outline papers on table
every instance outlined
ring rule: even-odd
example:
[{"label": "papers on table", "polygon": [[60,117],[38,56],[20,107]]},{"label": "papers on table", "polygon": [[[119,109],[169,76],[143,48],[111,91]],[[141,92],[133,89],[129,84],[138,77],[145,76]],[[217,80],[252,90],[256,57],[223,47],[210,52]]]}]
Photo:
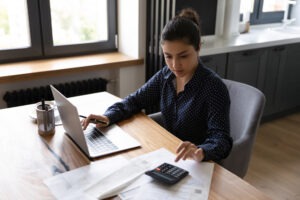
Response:
[{"label": "papers on table", "polygon": [[203,199],[204,195],[203,197],[202,190],[195,184],[184,184],[180,183],[180,184],[173,186],[169,187],[171,186],[162,185],[157,183],[152,183],[154,184],[147,184],[141,187],[133,197],[132,199],[137,200],[143,199],[144,200],[156,200],[161,199],[176,200],[180,199],[181,200],[199,200]]},{"label": "papers on table", "polygon": [[127,186],[149,169],[149,164],[147,161],[138,159],[127,164],[120,167],[120,168],[94,183],[91,184],[91,185],[84,189],[84,193],[94,198],[102,199],[105,198],[109,197],[115,194],[118,194],[119,191]]},{"label": "papers on table", "polygon": [[[50,190],[57,199],[100,199],[119,194],[119,197],[124,200],[128,200],[143,199],[147,200],[166,199],[172,199],[195,200],[208,199],[209,191],[214,164],[205,162],[199,163],[192,160],[174,162],[175,155],[165,149],[159,149],[159,150],[146,154],[130,160],[127,160],[121,156],[111,158],[94,162],[89,165],[49,178],[44,181]],[[189,175],[178,183],[172,186],[166,186],[152,180],[152,178],[144,174],[144,172],[159,165],[164,162],[173,164],[189,171]]]},{"label": "papers on table", "polygon": [[115,171],[119,168],[130,162],[121,156],[111,158],[107,159],[101,161],[93,162],[89,165],[70,171],[48,178],[44,182],[48,187],[56,199],[68,200],[75,199],[96,199],[90,197],[84,193],[83,189],[98,181],[102,179],[107,175]]}]

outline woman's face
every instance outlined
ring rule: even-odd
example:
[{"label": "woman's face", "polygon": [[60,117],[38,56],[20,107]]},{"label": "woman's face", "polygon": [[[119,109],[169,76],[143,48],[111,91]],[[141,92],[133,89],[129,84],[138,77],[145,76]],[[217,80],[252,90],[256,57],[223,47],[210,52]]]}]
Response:
[{"label": "woman's face", "polygon": [[187,44],[183,41],[179,40],[174,40],[176,41],[164,41],[162,45],[162,49],[164,54],[164,56],[166,63],[170,70],[174,73],[176,77],[181,78],[190,78],[194,73],[198,65],[198,55],[199,51],[195,50],[194,46],[189,44]]}]

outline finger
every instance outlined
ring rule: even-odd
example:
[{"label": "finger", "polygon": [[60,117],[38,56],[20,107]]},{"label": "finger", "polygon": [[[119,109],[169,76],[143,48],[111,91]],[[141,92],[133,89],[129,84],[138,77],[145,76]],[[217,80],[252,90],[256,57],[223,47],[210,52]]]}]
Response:
[{"label": "finger", "polygon": [[88,120],[90,121],[88,122],[92,122],[95,118],[96,120],[98,116],[94,114],[89,114],[91,115],[87,115],[89,116],[85,119]]},{"label": "finger", "polygon": [[183,142],[178,146],[177,151],[177,153],[179,153],[177,157],[175,159],[176,162],[180,160],[180,159],[185,160],[188,158],[194,158],[194,153],[197,149],[196,145],[188,141],[184,142]]},{"label": "finger", "polygon": [[181,159],[181,156],[179,155],[177,155],[174,161],[177,162]]},{"label": "finger", "polygon": [[82,125],[84,131],[89,124],[89,121],[85,119],[83,120],[82,121]]},{"label": "finger", "polygon": [[190,157],[190,149],[189,148],[185,149],[181,152],[180,151],[180,155],[179,153],[175,160],[176,162],[180,160],[180,159],[185,160],[189,157]]},{"label": "finger", "polygon": [[176,158],[175,157],[175,162],[176,162],[183,158],[186,153],[189,149],[189,145],[190,144],[186,143],[183,145],[184,146],[180,148],[180,151],[178,151],[178,154]]},{"label": "finger", "polygon": [[202,161],[204,157],[204,153],[202,148],[199,148],[195,151],[194,156],[194,160],[201,162]]},{"label": "finger", "polygon": [[190,143],[191,142],[184,141],[186,142],[179,143],[181,144],[177,147],[176,152],[177,153],[181,152],[182,150],[183,149],[187,147]]},{"label": "finger", "polygon": [[94,114],[91,114],[85,119],[90,121],[88,122],[91,123],[96,123],[96,119],[100,117],[99,116]]},{"label": "finger", "polygon": [[175,162],[177,162],[181,159],[184,154],[184,153],[183,149],[182,151],[178,153],[175,159]]},{"label": "finger", "polygon": [[183,156],[182,159],[185,160],[188,158],[192,158],[195,150],[194,148],[191,148],[187,149],[187,150]]},{"label": "finger", "polygon": [[189,150],[188,150],[183,158],[183,160],[186,160],[188,158],[193,158],[196,151],[197,151],[197,147],[193,144],[192,143],[189,147]]},{"label": "finger", "polygon": [[98,126],[101,127],[108,126],[109,124],[109,119],[105,116],[101,115],[97,115],[91,114],[89,117],[90,123],[101,124],[103,124]]},{"label": "finger", "polygon": [[83,130],[85,130],[91,121],[91,118],[92,120],[95,115],[91,114],[87,117],[87,118],[83,120]]},{"label": "finger", "polygon": [[100,128],[108,126],[106,124],[98,123],[96,124],[96,128]]},{"label": "finger", "polygon": [[110,121],[108,117],[101,115],[99,116],[98,116],[97,120],[100,120],[102,125],[102,127],[108,126],[110,123]]},{"label": "finger", "polygon": [[82,119],[81,121],[80,119],[81,126],[84,127],[84,119]]}]

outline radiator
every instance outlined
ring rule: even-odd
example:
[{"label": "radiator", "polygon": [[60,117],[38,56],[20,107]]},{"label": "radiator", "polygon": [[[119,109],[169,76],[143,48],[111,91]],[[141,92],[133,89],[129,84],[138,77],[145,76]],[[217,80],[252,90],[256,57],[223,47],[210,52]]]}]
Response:
[{"label": "radiator", "polygon": [[148,0],[147,3],[147,25],[146,30],[147,28],[146,35],[147,39],[146,46],[148,47],[146,50],[146,80],[148,80],[158,71],[164,66],[164,60],[162,52],[160,46],[160,36],[163,28],[168,21],[175,15],[175,11],[176,1],[174,0]]},{"label": "radiator", "polygon": [[[11,107],[23,105],[30,104],[38,102],[42,99],[49,100],[53,100],[53,98],[49,84],[48,86],[43,86],[31,88],[21,89],[20,90],[8,91],[4,94],[3,99],[6,103],[7,107]],[[63,94],[67,97],[69,97],[87,94],[103,91],[106,91],[107,80],[100,78],[96,78],[94,79],[90,79],[70,82],[57,84],[52,85],[59,90]]]},{"label": "radiator", "polygon": [[[148,80],[158,71],[164,66],[164,59],[162,51],[160,47],[160,36],[164,26],[175,14],[175,10],[176,2],[175,0],[148,0],[147,3],[147,24],[146,39],[147,37],[146,44],[147,48],[146,49],[146,62],[145,60],[146,68],[146,80]],[[159,105],[154,105],[146,109],[146,114],[150,114],[159,111]]]}]

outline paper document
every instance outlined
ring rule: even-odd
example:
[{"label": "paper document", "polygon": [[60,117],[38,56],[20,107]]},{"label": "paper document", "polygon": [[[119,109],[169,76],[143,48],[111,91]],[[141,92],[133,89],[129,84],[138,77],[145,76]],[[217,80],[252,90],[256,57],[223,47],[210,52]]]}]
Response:
[{"label": "paper document", "polygon": [[151,165],[151,169],[165,162],[178,166],[188,171],[189,171],[189,175],[180,181],[176,184],[172,186],[168,186],[159,184],[150,177],[145,175],[140,177],[139,179],[129,186],[122,191],[118,196],[123,200],[136,200],[140,199],[151,200],[157,200],[166,199],[171,200],[175,199],[190,200],[207,200],[208,198],[210,188],[214,165],[213,163],[205,162],[199,163],[193,160],[188,160],[184,161],[174,162],[176,156],[172,153],[163,148],[156,151],[151,152],[138,157],[138,159],[142,159],[148,161]]},{"label": "paper document", "polygon": [[137,178],[142,175],[148,170],[150,165],[147,161],[141,159],[137,159],[120,168],[97,182],[86,188],[84,190],[85,193],[94,198],[102,199],[105,198],[116,195],[120,192],[120,190],[127,186]]},{"label": "paper document", "polygon": [[[207,200],[209,192],[214,164],[206,162],[199,163],[192,160],[180,161],[175,164],[174,160],[176,156],[172,153],[163,148],[129,160],[121,156],[106,159],[93,162],[89,165],[48,178],[44,182],[48,187],[56,199],[67,200],[79,199],[82,200],[101,199],[119,194],[119,197],[123,200],[135,200],[139,199],[152,200],[156,200],[166,199],[171,200],[175,199],[188,200]],[[175,165],[189,171],[189,175],[173,186],[168,186],[160,184],[148,176],[143,173],[148,170],[154,168],[165,162]]]},{"label": "paper document", "polygon": [[117,157],[110,158],[103,160],[96,161],[86,166],[82,167],[60,174],[54,176],[44,180],[44,182],[48,187],[56,199],[64,200],[77,199],[86,200],[91,198],[84,194],[83,189],[84,188],[98,181],[106,176],[111,173],[115,171],[122,166],[127,164],[130,161],[121,156],[115,156]]},{"label": "paper document", "polygon": [[160,184],[156,182],[154,182],[150,184],[147,184],[141,187],[133,199],[136,200],[141,200],[139,199],[148,200],[159,200],[163,199],[172,200],[199,200],[204,199],[204,198],[201,187],[197,186],[197,184],[181,184],[173,186],[168,186]]}]

